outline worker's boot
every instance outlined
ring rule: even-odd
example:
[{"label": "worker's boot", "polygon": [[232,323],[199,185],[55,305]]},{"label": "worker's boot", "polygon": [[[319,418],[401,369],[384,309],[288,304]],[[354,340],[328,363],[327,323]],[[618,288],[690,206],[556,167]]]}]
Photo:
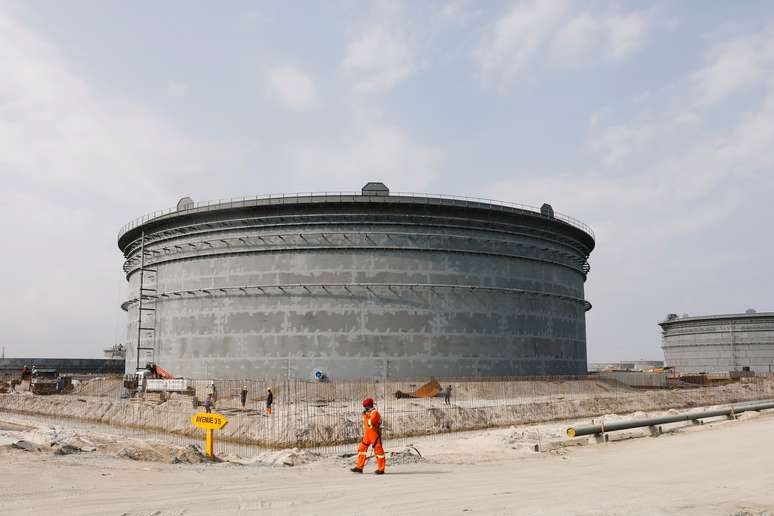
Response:
[{"label": "worker's boot", "polygon": [[363,469],[362,468],[354,467],[349,470],[355,473],[363,473]]},{"label": "worker's boot", "polygon": [[374,473],[377,475],[381,475],[385,474],[385,471],[383,470],[376,470]]}]

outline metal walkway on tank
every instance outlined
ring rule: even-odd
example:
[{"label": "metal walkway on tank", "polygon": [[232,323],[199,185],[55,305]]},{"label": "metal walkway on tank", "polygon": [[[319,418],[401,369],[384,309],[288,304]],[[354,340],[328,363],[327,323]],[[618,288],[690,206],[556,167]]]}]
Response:
[{"label": "metal walkway on tank", "polygon": [[[190,253],[195,253],[196,258],[224,254],[265,251],[339,249],[361,249],[466,253],[528,259],[563,266],[582,273],[586,277],[591,269],[589,263],[574,254],[547,247],[527,244],[522,242],[439,233],[361,232],[304,232],[261,234],[197,240],[163,246],[149,251],[153,264],[188,258]],[[138,266],[143,257],[135,255],[125,261],[123,269],[129,276]],[[458,247],[443,247],[445,241],[457,241]],[[524,251],[520,253],[507,252],[509,247]]]},{"label": "metal walkway on tank", "polygon": [[[593,306],[585,299],[549,292],[510,288],[467,285],[416,284],[396,283],[350,283],[328,284],[316,284],[255,285],[250,285],[227,287],[192,289],[160,293],[143,297],[153,298],[157,300],[187,297],[211,296],[252,295],[284,295],[313,294],[316,289],[318,294],[332,295],[331,291],[337,289],[351,295],[356,295],[353,290],[365,291],[373,295],[379,295],[374,291],[378,289],[389,291],[396,295],[395,289],[426,290],[445,289],[470,292],[483,291],[544,297],[550,297],[583,305],[586,312]],[[137,297],[124,302],[121,306],[126,312],[130,306],[138,302]]]}]

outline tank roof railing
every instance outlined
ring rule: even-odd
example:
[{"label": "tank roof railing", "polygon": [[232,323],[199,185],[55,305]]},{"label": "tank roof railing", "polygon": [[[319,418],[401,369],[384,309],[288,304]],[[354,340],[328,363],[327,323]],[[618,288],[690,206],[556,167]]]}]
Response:
[{"label": "tank roof railing", "polygon": [[387,196],[372,196],[364,195],[359,191],[334,191],[332,192],[304,192],[277,194],[269,194],[246,197],[240,197],[197,202],[190,204],[184,209],[171,208],[148,213],[131,221],[123,226],[118,233],[118,240],[129,231],[150,221],[170,215],[197,212],[215,211],[241,205],[245,207],[261,201],[276,201],[281,205],[284,199],[289,202],[307,198],[317,198],[323,200],[347,197],[356,197],[365,202],[383,203],[398,198],[424,199],[442,201],[446,200],[458,203],[473,203],[489,207],[515,209],[529,212],[534,215],[546,218],[553,218],[580,229],[596,239],[594,232],[588,225],[573,217],[555,211],[553,217],[547,217],[541,214],[541,209],[535,206],[476,197],[410,192],[392,192]]},{"label": "tank roof railing", "polygon": [[680,316],[673,318],[668,318],[658,322],[659,325],[664,326],[669,326],[675,324],[686,322],[692,322],[713,321],[731,319],[762,319],[774,317],[774,312],[761,312],[749,313],[746,312],[742,313],[715,314],[703,315]]}]

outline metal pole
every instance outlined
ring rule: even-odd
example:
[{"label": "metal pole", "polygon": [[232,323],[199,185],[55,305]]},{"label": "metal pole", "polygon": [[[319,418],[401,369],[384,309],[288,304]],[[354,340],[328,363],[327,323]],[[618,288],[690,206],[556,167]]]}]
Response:
[{"label": "metal pole", "polygon": [[387,404],[386,403],[387,397],[387,380],[389,372],[389,360],[385,360],[384,374],[383,383],[383,403]]},{"label": "metal pole", "polygon": [[770,400],[753,404],[744,404],[723,409],[719,409],[668,416],[605,423],[568,428],[566,432],[569,437],[577,437],[587,435],[592,435],[601,434],[613,431],[652,426],[663,424],[685,421],[691,421],[706,418],[724,416],[729,416],[734,417],[738,414],[749,411],[757,411],[769,409],[774,409],[774,400]]},{"label": "metal pole", "polygon": [[137,339],[136,362],[136,370],[140,369],[141,334],[142,320],[142,307],[144,264],[144,230],[141,234],[141,245],[140,249],[141,259],[139,283],[138,300],[137,331]]},{"label": "metal pole", "polygon": [[733,371],[737,371],[736,343],[736,322],[732,320],[731,325],[731,353],[732,365]]},{"label": "metal pole", "polygon": [[213,434],[213,429],[207,427],[206,432],[205,453],[207,457],[211,459],[214,458]]}]

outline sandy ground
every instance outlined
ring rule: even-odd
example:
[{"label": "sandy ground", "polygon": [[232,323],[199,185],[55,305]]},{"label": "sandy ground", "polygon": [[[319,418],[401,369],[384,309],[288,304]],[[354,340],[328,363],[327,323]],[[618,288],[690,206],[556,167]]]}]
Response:
[{"label": "sandy ground", "polygon": [[[663,435],[533,453],[524,445],[524,435],[540,434],[545,440],[567,425],[559,424],[464,433],[442,439],[421,438],[414,443],[423,455],[423,463],[388,465],[387,476],[350,474],[351,459],[329,458],[296,467],[223,464],[165,464],[117,458],[102,453],[78,453],[67,455],[26,451],[0,445],[0,514],[129,515],[328,514],[342,515],[395,514],[569,514],[584,515],[663,514],[774,515],[774,443],[770,437],[774,426],[774,414],[750,414],[738,421],[718,421],[701,426],[675,425]],[[0,428],[7,436],[35,434],[8,414],[2,414]],[[619,437],[642,436],[643,431],[632,431]]]},{"label": "sandy ground", "polygon": [[[453,397],[451,405],[445,406],[441,398],[397,400],[389,397],[376,401],[383,417],[386,437],[393,440],[399,437],[441,432],[457,432],[519,424],[531,424],[580,417],[593,417],[600,414],[645,411],[774,398],[774,380],[759,378],[757,382],[680,390],[671,389],[638,391],[616,387],[597,381],[550,382],[546,381],[498,382],[465,385],[466,389],[486,394],[510,392],[520,397],[490,399]],[[360,401],[351,396],[350,388],[362,388],[361,384],[299,384],[321,392],[308,393],[297,389],[287,393],[288,399],[280,398],[271,418],[254,410],[242,411],[219,403],[216,409],[228,417],[229,423],[220,433],[223,452],[245,454],[244,445],[280,448],[298,445],[320,446],[357,441],[360,435],[361,413]],[[90,392],[103,392],[121,388],[120,382],[96,379],[80,385],[78,395],[35,396],[30,393],[0,394],[0,412],[24,413],[50,416],[61,421],[63,415],[88,423],[101,423],[122,430],[135,429],[137,434],[167,432],[189,439],[199,439],[202,432],[191,424],[191,415],[199,409],[193,409],[191,397],[173,394],[167,402],[130,400],[85,395]],[[318,394],[329,395],[328,389],[338,389],[349,396],[318,399]]]}]

